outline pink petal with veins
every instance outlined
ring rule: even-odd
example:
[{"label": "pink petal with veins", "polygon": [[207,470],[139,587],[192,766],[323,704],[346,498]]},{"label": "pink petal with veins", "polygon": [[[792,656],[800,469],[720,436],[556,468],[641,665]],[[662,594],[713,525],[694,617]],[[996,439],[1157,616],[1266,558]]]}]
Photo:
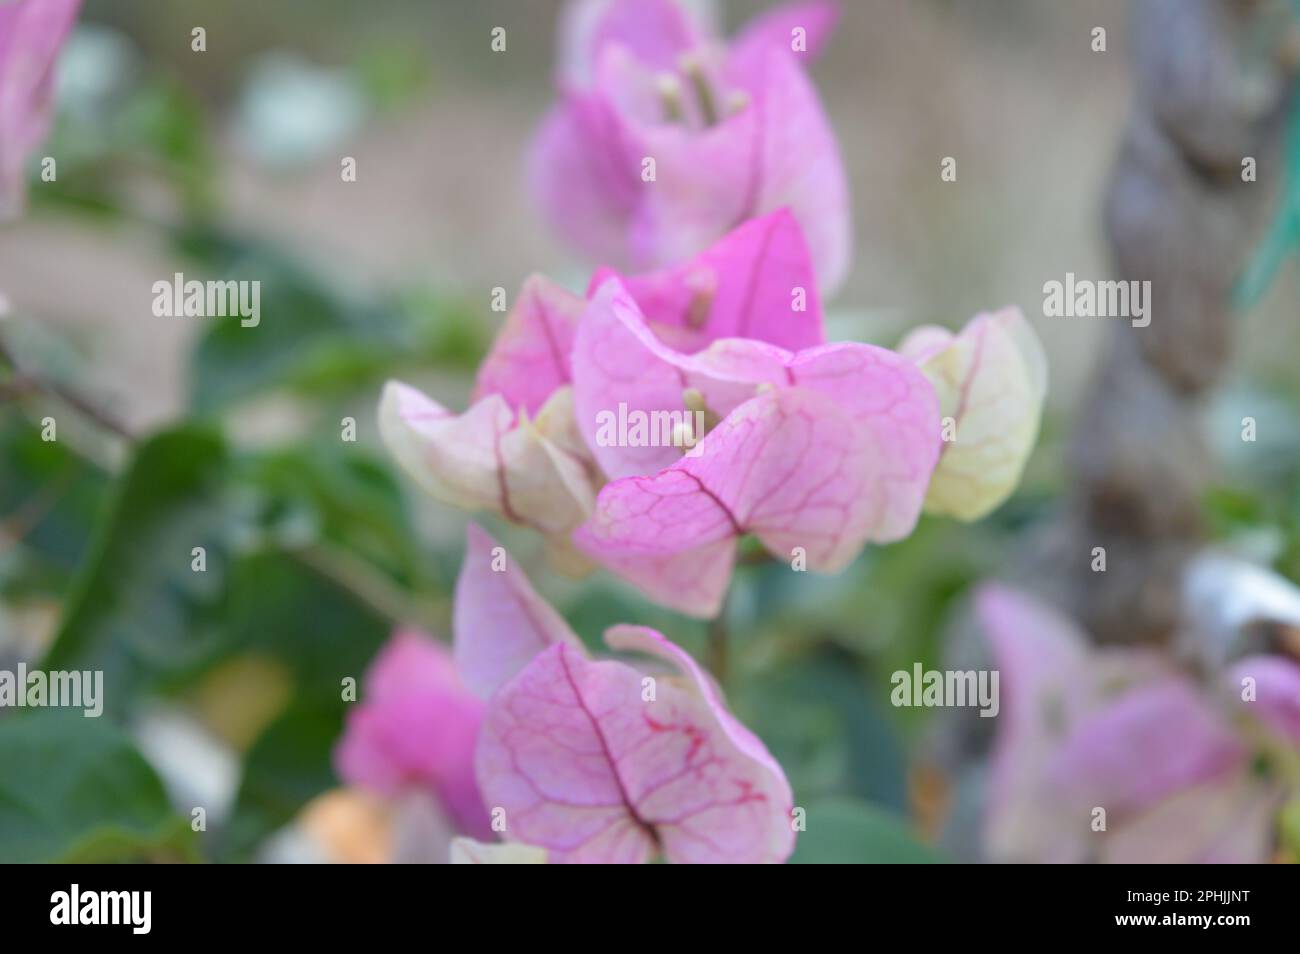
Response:
[{"label": "pink petal with veins", "polygon": [[577,425],[602,470],[612,478],[650,474],[674,463],[682,449],[662,441],[631,445],[626,441],[611,441],[602,429],[623,405],[628,413],[684,412],[686,388],[699,391],[712,415],[723,418],[756,394],[759,385],[806,388],[832,396],[853,420],[853,426],[866,429],[881,454],[882,480],[892,493],[884,536],[893,537],[910,533],[917,494],[923,495],[939,452],[938,405],[933,388],[909,361],[886,349],[855,343],[824,344],[795,354],[764,342],[745,339],[719,339],[695,355],[682,354],[662,342],[645,322],[635,302],[617,279],[609,279],[596,291],[580,324],[573,352],[574,402]]},{"label": "pink petal with veins", "polygon": [[[752,532],[774,553],[786,560],[800,547],[811,569],[830,573],[843,568],[867,540],[886,541],[908,533],[917,518],[924,490],[924,477],[907,486],[895,481],[898,448],[880,445],[881,432],[847,415],[831,397],[806,388],[791,388],[762,394],[737,407],[687,456],[652,477],[630,477],[608,484],[600,493],[594,515],[574,536],[574,543],[589,556],[628,579],[657,601],[691,615],[710,616],[718,612],[730,575],[736,537]],[[924,430],[935,422],[915,420],[915,411],[899,415]],[[928,474],[924,461],[914,462],[917,474]],[[917,453],[933,452],[933,445],[921,444]]]},{"label": "pink petal with veins", "polygon": [[[688,677],[707,704],[719,730],[727,735],[734,746],[741,752],[768,770],[772,778],[776,801],[790,804],[792,797],[782,769],[760,740],[733,716],[727,708],[716,683],[688,653],[656,631],[647,627],[620,625],[609,628],[605,634],[605,641],[611,649],[624,652],[639,652],[662,659]],[[777,852],[787,844],[786,832],[777,831]]]},{"label": "pink petal with veins", "polygon": [[531,275],[524,283],[477,375],[472,402],[491,394],[500,394],[513,410],[523,409],[534,416],[556,390],[570,381],[569,359],[576,322],[584,306],[584,300],[541,275]]},{"label": "pink petal with veins", "polygon": [[651,325],[662,334],[662,326],[681,330],[677,335],[664,335],[680,351],[696,351],[721,338],[746,338],[764,341],[793,351],[825,342],[821,307],[810,255],[799,224],[787,208],[744,223],[701,253],[684,262],[649,274],[621,277],[609,269],[598,269],[589,284],[589,297],[610,277],[619,277]]},{"label": "pink petal with veins", "polygon": [[473,756],[484,704],[466,690],[460,682],[448,651],[433,639],[411,630],[396,633],[371,665],[365,677],[363,699],[348,714],[345,732],[335,751],[335,763],[340,777],[350,784],[360,784],[394,798],[406,787],[415,784],[434,792],[463,832],[489,838],[492,830],[473,775]]},{"label": "pink petal with veins", "polygon": [[[675,863],[746,863],[783,861],[793,848],[790,790],[786,781],[751,734],[741,740],[718,718],[716,697],[705,694],[696,678],[647,677],[624,662],[594,662],[564,643],[547,649],[490,701],[476,756],[476,770],[488,804],[505,810],[507,838],[546,848],[551,862],[639,863],[660,855]],[[629,647],[643,648],[640,637],[630,637]]]},{"label": "pink petal with veins", "polygon": [[476,524],[468,525],[466,555],[456,587],[454,610],[454,642],[456,666],[469,689],[484,699],[521,670],[541,651],[554,643],[565,643],[581,650],[582,643],[556,611],[538,595],[510,555]]}]

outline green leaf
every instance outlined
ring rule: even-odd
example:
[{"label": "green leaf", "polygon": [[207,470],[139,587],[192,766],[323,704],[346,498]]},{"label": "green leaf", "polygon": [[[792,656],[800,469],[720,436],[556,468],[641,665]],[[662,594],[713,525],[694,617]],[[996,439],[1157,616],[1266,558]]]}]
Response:
[{"label": "green leaf", "polygon": [[161,783],[126,735],[102,718],[85,718],[79,713],[44,710],[32,714],[0,720],[0,861],[8,863],[75,862],[113,862],[196,858],[195,841],[187,819],[172,812]]},{"label": "green leaf", "polygon": [[[1263,239],[1248,262],[1233,291],[1234,304],[1239,308],[1246,309],[1256,304],[1269,288],[1285,260],[1300,247],[1300,98],[1293,98],[1285,142],[1285,157],[1286,167],[1274,217]],[[1293,5],[1293,16],[1300,22],[1300,5]]]},{"label": "green leaf", "polygon": [[388,574],[392,578],[408,587],[423,588],[429,585],[432,568],[412,533],[412,522],[401,487],[386,463],[368,452],[334,439],[259,453],[241,462],[240,480],[255,486],[263,497],[260,518],[267,527],[280,527],[287,543],[304,534],[342,548]]},{"label": "green leaf", "polygon": [[[92,552],[77,583],[43,667],[50,669],[95,669],[104,671],[107,708],[120,713],[132,698],[158,681],[200,671],[222,648],[221,614],[227,569],[222,558],[229,509],[223,480],[228,460],[222,438],[208,429],[190,427],[164,433],[141,445],[122,479],[111,508],[97,530]],[[192,548],[202,546],[208,555],[206,572],[192,571]]]},{"label": "green leaf", "polygon": [[221,233],[195,230],[177,236],[181,249],[203,270],[202,279],[260,281],[259,323],[245,328],[238,317],[211,318],[195,353],[192,407],[201,414],[217,413],[242,400],[280,390],[318,397],[350,393],[379,383],[399,369],[451,363],[458,367],[469,367],[486,349],[487,324],[463,304],[424,294],[395,299],[365,299],[346,291],[275,246]]},{"label": "green leaf", "polygon": [[1295,861],[1300,862],[1300,795],[1290,799],[1281,809],[1278,820],[1279,826],[1280,840],[1283,847]]},{"label": "green leaf", "polygon": [[806,830],[799,833],[795,851],[789,863],[802,864],[848,864],[869,863],[910,864],[941,863],[946,861],[938,852],[919,841],[905,820],[860,801],[845,799],[833,799],[814,803],[806,809]]},{"label": "green leaf", "polygon": [[226,627],[232,650],[265,652],[284,662],[295,676],[297,698],[309,698],[313,706],[342,710],[341,679],[351,676],[359,681],[364,668],[391,631],[392,622],[289,553],[274,551],[244,556],[231,569],[231,597],[227,609]]},{"label": "green leaf", "polygon": [[[336,694],[340,665],[353,676],[375,650],[391,623],[335,581],[308,567],[298,551],[325,539],[367,569],[374,560],[400,580],[424,579],[424,569],[392,478],[367,457],[348,452],[281,451],[266,456],[232,459],[219,435],[201,427],[185,427],[163,434],[140,446],[98,531],[94,549],[44,663],[47,668],[104,670],[108,705],[119,713],[145,692],[177,690],[234,653],[256,648],[276,656],[306,683],[324,682]],[[192,569],[193,547],[204,547],[205,571]]]},{"label": "green leaf", "polygon": [[40,426],[29,420],[13,405],[0,414],[0,471],[5,475],[0,484],[0,519],[18,543],[0,554],[0,593],[13,601],[27,595],[62,595],[89,549],[93,522],[105,499],[109,479],[99,466],[77,455],[66,441],[42,441]]},{"label": "green leaf", "polygon": [[761,738],[787,773],[798,799],[813,799],[835,795],[855,795],[901,810],[906,800],[904,753],[890,723],[876,704],[865,680],[855,670],[854,662],[839,653],[825,652],[780,667],[777,671],[747,682],[740,692],[733,693],[733,701],[742,720]]},{"label": "green leaf", "polygon": [[245,758],[244,771],[231,820],[221,840],[218,858],[224,861],[248,861],[264,838],[289,822],[308,801],[339,783],[332,768],[331,753],[343,730],[342,708],[297,705],[286,711],[264,731]]},{"label": "green leaf", "polygon": [[332,768],[332,751],[341,734],[346,707],[342,697],[342,680],[350,676],[360,683],[365,667],[389,634],[390,623],[309,568],[279,554],[266,554],[241,561],[233,573],[232,633],[242,646],[276,655],[292,666],[296,681],[294,702],[259,738],[248,755],[229,830],[222,840],[222,857],[246,859],[264,837],[290,820],[309,799],[338,784]]},{"label": "green leaf", "polygon": [[[192,684],[211,667],[244,652],[280,662],[291,680],[289,710],[267,729],[251,751],[223,852],[247,858],[262,838],[287,821],[311,797],[335,783],[330,756],[343,722],[342,680],[360,676],[395,624],[352,580],[346,586],[334,572],[381,560],[394,578],[416,579],[418,556],[393,478],[373,461],[351,450],[285,450],[240,458],[231,456],[219,435],[200,427],[181,427],[140,446],[97,533],[94,552],[43,667],[51,669],[98,669],[104,671],[106,708],[122,714],[153,692],[173,692]],[[326,542],[348,558],[322,569],[312,556]],[[206,572],[191,569],[191,548],[206,547]]]}]

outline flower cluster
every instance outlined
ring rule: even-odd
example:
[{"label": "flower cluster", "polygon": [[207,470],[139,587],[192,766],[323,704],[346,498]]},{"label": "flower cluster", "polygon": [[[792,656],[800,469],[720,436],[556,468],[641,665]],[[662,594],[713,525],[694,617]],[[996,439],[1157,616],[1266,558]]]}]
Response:
[{"label": "flower cluster", "polygon": [[[1013,490],[1034,442],[1045,388],[1045,362],[1038,341],[1016,309],[978,316],[958,335],[939,329],[917,329],[897,352],[865,343],[827,343],[808,249],[792,213],[783,209],[744,224],[699,255],[654,273],[626,278],[607,269],[596,272],[585,300],[536,275],[526,281],[479,374],[470,409],[456,415],[407,385],[390,382],[380,407],[381,430],[395,457],[437,498],[470,511],[490,511],[542,532],[562,566],[594,562],[617,573],[661,604],[701,618],[718,614],[728,586],[738,538],[752,534],[778,559],[802,562],[809,570],[835,572],[851,561],[866,543],[895,541],[910,534],[923,508],[971,520],[986,513]],[[694,413],[706,426],[686,446],[671,440],[603,440],[601,423],[616,410],[652,422],[679,422]]]},{"label": "flower cluster", "polygon": [[[920,328],[896,351],[870,344],[827,341],[820,295],[839,284],[849,257],[849,203],[838,149],[800,59],[817,54],[835,22],[835,7],[817,2],[773,10],[725,47],[677,1],[586,0],[569,6],[562,25],[559,100],[538,133],[530,169],[540,203],[561,234],[620,268],[599,267],[581,296],[538,274],[525,280],[480,370],[466,411],[449,410],[407,384],[390,381],[381,400],[380,431],[394,456],[433,497],[466,510],[493,514],[541,533],[557,567],[576,573],[603,566],[667,607],[702,618],[721,612],[739,540],[747,535],[798,570],[838,572],[867,545],[907,537],[924,509],[969,520],[985,514],[1013,491],[1034,442],[1046,384],[1044,354],[1017,309],[977,316],[960,333]],[[455,603],[455,674],[430,639],[418,644],[430,660],[408,667],[428,681],[423,709],[400,691],[384,692],[382,660],[338,754],[343,776],[388,792],[396,779],[434,792],[471,837],[483,815],[449,800],[474,788],[505,846],[462,840],[451,851],[458,861],[640,862],[780,862],[796,841],[790,785],[762,743],[729,713],[718,687],[690,656],[653,629],[618,625],[604,634],[607,647],[645,661],[597,660],[484,532],[472,525]],[[432,742],[431,725],[471,724],[477,739],[472,760],[460,744]],[[400,725],[438,756],[401,741]],[[407,636],[391,654],[417,651]]]}]

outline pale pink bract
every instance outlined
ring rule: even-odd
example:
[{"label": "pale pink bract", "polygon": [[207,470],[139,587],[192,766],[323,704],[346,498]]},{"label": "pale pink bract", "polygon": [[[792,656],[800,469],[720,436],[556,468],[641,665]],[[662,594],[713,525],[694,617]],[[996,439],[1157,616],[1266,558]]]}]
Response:
[{"label": "pale pink bract", "polygon": [[[932,386],[910,361],[886,349],[855,343],[819,345],[796,353],[752,339],[719,339],[694,355],[679,353],[659,340],[620,281],[611,277],[597,290],[578,328],[572,362],[577,426],[602,469],[615,480],[600,490],[592,516],[573,536],[580,551],[628,579],[657,601],[694,616],[716,616],[728,586],[737,538],[752,532],[780,560],[803,560],[807,569],[835,573],[853,559],[867,541],[888,542],[906,536],[915,525],[940,448],[939,406]],[[688,453],[662,439],[647,443],[607,440],[604,430],[615,410],[653,415],[688,409],[694,399],[719,421]]]},{"label": "pale pink bract", "polygon": [[652,629],[618,625],[605,634],[610,649],[651,656],[652,666],[590,659],[579,640],[510,563],[482,531],[473,529],[458,590],[456,653],[475,672],[480,691],[490,692],[474,763],[486,804],[503,819],[506,840],[544,848],[551,862],[638,863],[661,856],[678,863],[781,862],[793,851],[792,795],[785,775],[760,741],[728,712],[716,686],[688,655]]},{"label": "pale pink bract", "polygon": [[[817,2],[792,5],[768,12],[727,47],[675,0],[602,0],[572,5],[562,24],[560,100],[541,125],[530,159],[530,177],[543,212],[559,232],[593,258],[632,268],[651,267],[692,256],[744,221],[788,206],[807,234],[822,289],[837,289],[847,269],[851,250],[850,203],[838,144],[800,61],[818,55],[836,20],[835,5]],[[654,177],[648,181],[646,160],[654,160]]]}]

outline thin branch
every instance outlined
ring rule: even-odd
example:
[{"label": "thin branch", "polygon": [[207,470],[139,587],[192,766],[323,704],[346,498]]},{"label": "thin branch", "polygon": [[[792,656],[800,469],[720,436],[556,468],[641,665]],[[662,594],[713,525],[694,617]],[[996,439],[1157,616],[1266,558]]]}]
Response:
[{"label": "thin branch", "polygon": [[24,370],[0,337],[0,359],[12,369],[9,379],[0,383],[0,400],[11,399],[18,401],[33,394],[38,394],[52,398],[69,407],[99,427],[129,442],[135,442],[138,438],[128,427],[84,397],[70,390],[60,383],[35,375]]},{"label": "thin branch", "polygon": [[728,669],[729,631],[726,620],[727,608],[726,600],[715,618],[709,621],[707,629],[707,666],[717,683],[725,689]]},{"label": "thin branch", "polygon": [[396,625],[413,624],[427,625],[435,614],[436,607],[420,604],[366,561],[340,548],[319,542],[285,551],[301,563],[343,588],[371,609]]},{"label": "thin branch", "polygon": [[6,543],[11,546],[19,543],[51,512],[60,499],[70,487],[73,481],[73,469],[65,468],[53,480],[39,488],[29,496],[14,510],[0,519],[0,543]]}]

